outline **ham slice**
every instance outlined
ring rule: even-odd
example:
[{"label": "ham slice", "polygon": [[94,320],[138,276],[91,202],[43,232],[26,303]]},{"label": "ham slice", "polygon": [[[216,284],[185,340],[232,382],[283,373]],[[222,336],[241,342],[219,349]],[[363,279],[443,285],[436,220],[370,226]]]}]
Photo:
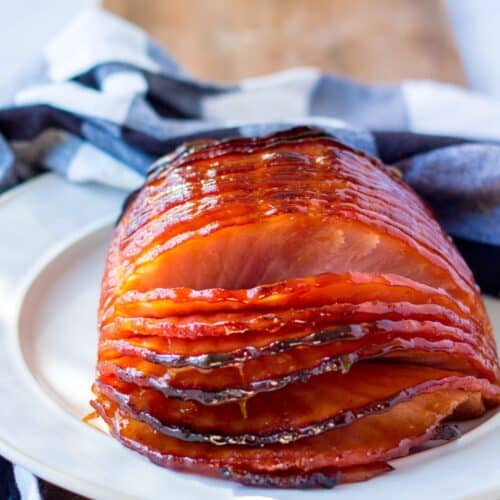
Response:
[{"label": "ham slice", "polygon": [[256,474],[294,473],[300,471],[308,474],[327,467],[341,468],[384,462],[407,454],[414,447],[435,436],[440,422],[451,414],[461,405],[467,403],[470,393],[458,390],[444,390],[418,395],[409,401],[401,403],[386,412],[365,417],[356,421],[347,427],[332,430],[315,437],[302,439],[288,444],[273,444],[263,447],[226,445],[222,446],[184,441],[163,434],[148,424],[135,419],[105,396],[101,394],[94,403],[96,409],[108,424],[113,435],[126,446],[145,455],[154,462],[164,466],[213,473],[224,468]]},{"label": "ham slice", "polygon": [[[443,312],[437,307],[425,307],[426,315],[419,306],[413,307],[409,304],[397,304],[397,308],[378,307],[380,304],[355,305],[349,304],[344,307],[330,307],[314,308],[304,311],[281,323],[279,328],[272,328],[269,332],[256,330],[256,324],[268,323],[261,316],[251,317],[247,322],[229,323],[219,320],[216,325],[208,324],[219,329],[233,327],[244,333],[227,336],[198,337],[194,339],[159,336],[154,336],[154,332],[161,328],[165,322],[144,322],[140,321],[120,322],[119,328],[123,328],[125,323],[128,332],[138,331],[141,326],[148,329],[149,335],[114,337],[104,337],[100,345],[101,359],[111,359],[119,355],[137,356],[156,363],[171,367],[191,366],[201,368],[215,368],[234,363],[242,362],[266,355],[277,354],[298,347],[319,346],[336,341],[342,342],[358,340],[368,335],[371,342],[376,331],[390,333],[393,327],[415,332],[431,334],[430,338],[463,341],[486,351],[493,349],[489,341],[466,331],[461,326],[451,325],[441,320],[450,318],[446,315],[431,314]],[[304,318],[315,318],[314,325],[303,326]],[[191,317],[192,322],[189,326],[200,323],[207,328],[206,323]],[[345,324],[346,320],[363,322],[362,326],[358,323]],[[336,315],[340,309],[342,317]],[[273,317],[283,318],[277,314]]]},{"label": "ham slice", "polygon": [[117,315],[148,317],[160,317],[180,315],[188,313],[206,313],[269,309],[288,309],[292,306],[296,308],[302,306],[318,306],[333,303],[359,303],[371,300],[379,300],[390,303],[397,301],[405,301],[417,304],[430,303],[442,305],[462,315],[466,315],[468,311],[461,302],[457,301],[443,290],[430,287],[397,275],[378,275],[358,273],[332,274],[325,273],[305,277],[301,279],[291,279],[267,285],[238,290],[210,289],[197,290],[181,288],[165,289],[154,289],[142,293],[136,291],[125,293],[116,301],[114,310]]},{"label": "ham slice", "polygon": [[104,394],[135,418],[148,423],[162,433],[185,440],[222,444],[260,445],[274,443],[287,443],[314,436],[332,429],[348,426],[359,419],[386,411],[398,404],[411,399],[417,395],[451,388],[471,391],[482,391],[489,402],[500,401],[500,391],[484,380],[454,372],[424,367],[416,369],[414,365],[377,363],[356,363],[347,374],[332,372],[314,377],[306,381],[287,385],[283,390],[261,393],[245,402],[243,412],[239,402],[208,406],[195,401],[166,398],[159,392],[149,388],[141,388],[134,384],[128,384],[114,377],[101,377],[96,383],[96,391]]},{"label": "ham slice", "polygon": [[390,470],[387,461],[405,455],[430,440],[454,435],[441,429],[448,418],[474,418],[500,402],[500,370],[492,329],[472,274],[427,207],[400,178],[396,171],[316,130],[300,128],[263,137],[199,142],[184,146],[155,164],[143,188],[132,197],[116,228],[106,262],[99,308],[100,339],[93,406],[119,441],[163,466],[230,479],[251,485],[294,488],[331,487],[338,483],[364,480]]}]

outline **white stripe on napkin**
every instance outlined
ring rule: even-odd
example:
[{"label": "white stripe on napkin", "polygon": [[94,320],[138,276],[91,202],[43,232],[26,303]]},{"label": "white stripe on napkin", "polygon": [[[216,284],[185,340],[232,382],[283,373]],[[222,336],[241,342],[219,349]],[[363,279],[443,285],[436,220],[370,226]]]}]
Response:
[{"label": "white stripe on napkin", "polygon": [[402,89],[408,109],[409,127],[413,132],[473,138],[478,139],[500,139],[500,102],[473,92],[464,90],[457,86],[429,81],[407,81],[402,85]]},{"label": "white stripe on napkin", "polygon": [[14,465],[14,474],[17,486],[22,500],[41,500],[41,498],[38,486],[38,482],[34,475],[23,467],[18,465]]},{"label": "white stripe on napkin", "polygon": [[311,68],[299,68],[268,76],[244,80],[240,86],[240,90],[214,96],[207,96],[202,99],[202,114],[204,118],[223,120],[238,120],[255,121],[300,119],[309,116],[310,100],[312,91],[315,87],[321,74],[318,70]]},{"label": "white stripe on napkin", "polygon": [[153,59],[148,56],[147,46],[149,42],[146,34],[137,27],[103,11],[95,9],[89,9],[83,13],[55,38],[51,42],[45,49],[45,56],[49,65],[49,74],[51,79],[57,81],[65,80],[82,73],[99,64],[112,61],[118,61],[134,65],[146,70],[157,71],[161,68]]},{"label": "white stripe on napkin", "polygon": [[115,95],[97,91],[74,82],[65,82],[63,83],[54,83],[31,87],[21,91],[15,96],[15,102],[17,105],[40,104],[47,104],[66,111],[91,117],[107,120],[120,125],[124,123],[129,112],[132,101],[136,95],[133,93]]},{"label": "white stripe on napkin", "polygon": [[84,143],[79,149],[71,161],[66,174],[69,179],[76,182],[89,181],[94,181],[114,186],[122,189],[133,190],[141,186],[144,182],[144,178],[125,164],[91,145]]}]

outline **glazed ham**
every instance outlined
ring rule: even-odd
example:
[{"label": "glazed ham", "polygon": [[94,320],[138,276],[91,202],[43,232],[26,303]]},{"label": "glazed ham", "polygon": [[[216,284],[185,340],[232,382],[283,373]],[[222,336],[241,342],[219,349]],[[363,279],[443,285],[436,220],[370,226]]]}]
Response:
[{"label": "glazed ham", "polygon": [[108,254],[99,307],[100,343],[93,405],[117,440],[163,466],[230,479],[254,486],[312,488],[364,480],[392,469],[387,461],[412,453],[419,445],[458,437],[457,430],[448,421],[477,417],[500,402],[500,371],[492,329],[472,273],[428,209],[396,171],[316,130],[300,128],[264,137],[192,142],[156,163],[142,189],[130,199],[118,224]]}]

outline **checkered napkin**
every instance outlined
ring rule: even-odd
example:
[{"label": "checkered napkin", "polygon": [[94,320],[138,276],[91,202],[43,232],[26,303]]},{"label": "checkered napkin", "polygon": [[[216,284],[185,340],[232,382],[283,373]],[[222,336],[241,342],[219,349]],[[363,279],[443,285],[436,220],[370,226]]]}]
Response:
[{"label": "checkered napkin", "polygon": [[[0,191],[4,191],[46,170],[57,172],[73,182],[94,181],[132,190],[139,187],[151,162],[185,140],[196,136],[219,137],[262,134],[300,124],[317,125],[337,138],[399,167],[410,184],[431,204],[473,269],[483,289],[497,294],[500,287],[500,103],[453,86],[424,81],[408,81],[392,86],[367,86],[336,76],[326,75],[313,68],[299,68],[268,76],[249,79],[235,85],[219,85],[196,80],[186,75],[165,51],[136,27],[100,10],[92,10],[84,13],[49,44],[27,71],[11,82],[0,84]],[[40,481],[23,468],[0,458],[0,499],[69,498],[70,493],[63,493]]]}]

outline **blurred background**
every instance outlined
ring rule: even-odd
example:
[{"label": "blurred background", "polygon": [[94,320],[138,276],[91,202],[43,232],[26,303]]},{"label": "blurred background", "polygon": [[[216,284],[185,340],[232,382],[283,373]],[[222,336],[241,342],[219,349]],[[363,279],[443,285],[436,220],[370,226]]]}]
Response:
[{"label": "blurred background", "polygon": [[[214,81],[228,82],[281,70],[294,66],[314,66],[333,73],[345,75],[366,82],[388,83],[403,79],[424,78],[459,84],[488,95],[500,97],[500,68],[497,55],[500,44],[500,0],[147,0],[102,0],[105,8],[136,23],[165,45],[185,70],[195,76]],[[101,3],[95,0],[0,0],[2,15],[0,21],[0,60],[3,78],[7,78],[30,60],[54,34],[83,8]]]}]

